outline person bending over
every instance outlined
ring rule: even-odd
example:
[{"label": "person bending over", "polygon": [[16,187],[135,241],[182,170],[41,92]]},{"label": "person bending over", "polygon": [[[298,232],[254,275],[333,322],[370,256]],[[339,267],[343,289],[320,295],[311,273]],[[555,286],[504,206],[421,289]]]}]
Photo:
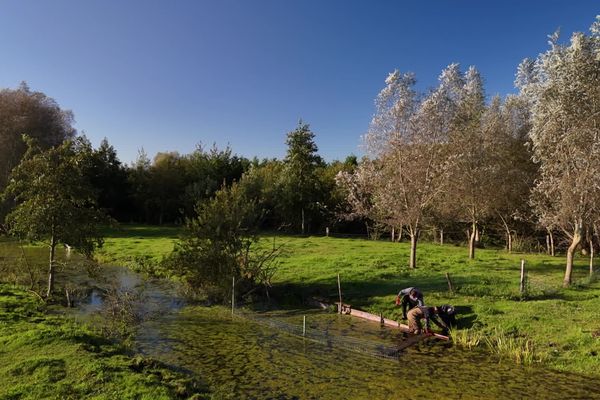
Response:
[{"label": "person bending over", "polygon": [[401,290],[398,294],[396,300],[396,305],[402,305],[402,309],[403,319],[406,320],[407,318],[407,311],[408,311],[418,306],[424,306],[423,295],[419,289],[415,287],[410,287]]}]

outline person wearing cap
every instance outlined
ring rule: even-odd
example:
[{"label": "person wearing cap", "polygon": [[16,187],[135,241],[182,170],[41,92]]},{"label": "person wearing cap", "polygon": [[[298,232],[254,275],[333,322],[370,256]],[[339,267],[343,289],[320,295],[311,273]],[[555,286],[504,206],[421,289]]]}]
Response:
[{"label": "person wearing cap", "polygon": [[398,294],[396,298],[396,305],[402,305],[402,309],[403,319],[407,320],[407,312],[415,307],[420,306],[424,306],[423,295],[419,289],[415,287],[409,287],[401,290]]},{"label": "person wearing cap", "polygon": [[455,312],[454,307],[447,305],[437,307],[421,306],[415,307],[408,312],[408,321],[410,333],[419,334],[423,332],[421,321],[425,320],[425,333],[430,333],[430,322],[434,323],[442,329],[444,334],[447,334],[451,326],[454,319]]}]

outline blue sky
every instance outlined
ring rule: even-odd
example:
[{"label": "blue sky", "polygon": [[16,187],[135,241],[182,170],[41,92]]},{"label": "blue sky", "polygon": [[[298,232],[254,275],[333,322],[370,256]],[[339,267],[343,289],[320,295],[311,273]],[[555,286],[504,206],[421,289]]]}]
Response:
[{"label": "blue sky", "polygon": [[160,1],[0,0],[0,87],[16,88],[23,79],[33,89],[54,97],[63,108],[74,111],[77,130],[85,132],[96,146],[104,136],[115,146],[122,161],[132,162],[142,146],[151,157],[158,151],[191,152],[198,143],[223,147],[229,143],[235,152],[244,156],[277,157],[285,156],[285,134],[294,128],[300,118],[312,126],[320,154],[327,160],[342,159],[351,153],[360,154],[361,135],[367,130],[373,111],[373,101],[389,72],[396,68],[416,73],[420,88],[433,87],[442,68],[453,62],[476,66],[484,76],[488,95],[513,93],[514,72],[523,57],[534,57],[547,48],[547,35],[560,28],[565,40],[574,31],[587,31],[600,9],[595,1],[446,1],[268,0]]}]

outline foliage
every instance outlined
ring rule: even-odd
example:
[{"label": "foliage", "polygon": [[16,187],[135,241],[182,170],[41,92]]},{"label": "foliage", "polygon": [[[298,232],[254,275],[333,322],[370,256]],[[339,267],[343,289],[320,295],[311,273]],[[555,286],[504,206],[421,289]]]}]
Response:
[{"label": "foliage", "polygon": [[598,32],[600,16],[592,27],[590,35],[574,32],[569,45],[558,44],[558,32],[551,37],[550,49],[539,56],[536,61],[526,60],[520,65],[517,80],[521,93],[531,104],[532,123],[531,136],[534,160],[539,163],[540,177],[533,190],[532,204],[542,225],[551,228],[558,227],[572,240],[568,250],[564,286],[571,283],[573,253],[581,241],[585,229],[592,230],[600,217],[600,186],[597,181],[600,174],[600,139],[598,128],[600,121],[600,37]]},{"label": "foliage", "polygon": [[300,121],[297,128],[293,131],[288,133],[286,143],[288,147],[286,156],[284,160],[285,170],[282,176],[284,190],[282,200],[285,205],[288,221],[292,222],[295,230],[299,225],[302,233],[310,230],[310,221],[319,215],[317,204],[321,199],[317,169],[322,163],[322,159],[317,153],[318,149],[314,141],[315,134],[310,130],[309,125]]},{"label": "foliage", "polygon": [[7,217],[7,223],[12,234],[31,241],[40,241],[48,244],[50,248],[50,263],[47,296],[51,296],[53,287],[54,277],[55,249],[59,243],[71,246],[87,256],[91,256],[95,247],[102,245],[102,237],[98,229],[100,224],[107,221],[104,214],[97,209],[96,194],[86,175],[91,159],[91,147],[85,139],[81,138],[66,141],[59,146],[43,151],[38,147],[33,139],[26,138],[29,147],[21,162],[12,172],[10,182],[5,191],[5,196],[13,196],[17,205]]},{"label": "foliage", "polygon": [[257,230],[261,214],[254,201],[248,199],[237,183],[228,188],[224,188],[217,192],[213,199],[198,203],[196,209],[197,217],[188,219],[186,226],[186,235],[177,245],[174,253],[165,262],[175,273],[182,276],[185,281],[193,290],[204,293],[212,300],[223,302],[228,301],[231,291],[232,279],[235,278],[237,292],[243,295],[260,286],[268,291],[274,271],[274,260],[278,249],[258,253],[254,251],[253,247],[258,239]]},{"label": "foliage", "polygon": [[[55,100],[40,92],[32,92],[24,81],[16,90],[6,89],[0,90],[0,193],[4,190],[8,182],[8,178],[13,168],[18,165],[28,147],[22,137],[23,133],[36,140],[41,148],[48,148],[57,145],[74,136],[76,131],[73,127],[74,119],[71,111],[62,110]],[[2,220],[11,203],[0,204],[0,220]]]}]

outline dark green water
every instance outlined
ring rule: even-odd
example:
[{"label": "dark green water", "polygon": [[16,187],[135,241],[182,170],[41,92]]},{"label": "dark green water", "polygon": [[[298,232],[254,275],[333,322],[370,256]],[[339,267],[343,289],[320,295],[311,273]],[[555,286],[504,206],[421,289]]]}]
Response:
[{"label": "dark green water", "polygon": [[[170,285],[145,279],[121,267],[104,267],[101,272],[105,281],[115,282],[123,290],[144,289],[142,308],[153,317],[141,325],[136,342],[139,351],[197,375],[210,383],[216,398],[231,399],[533,399],[600,399],[600,382],[583,376],[552,371],[539,367],[521,367],[509,361],[502,362],[486,353],[463,350],[446,343],[431,341],[407,348],[396,354],[389,351],[402,347],[404,338],[395,330],[349,317],[312,310],[281,311],[261,314],[238,311],[232,317],[230,308],[186,306]],[[103,307],[101,293],[92,289],[81,302],[76,316],[85,318]],[[58,278],[93,286],[98,284],[98,278],[66,267]],[[29,262],[45,263],[47,258],[44,250],[28,250]],[[5,262],[18,253],[8,244],[0,242],[0,256]],[[307,315],[307,338],[302,338],[302,318]]]}]

